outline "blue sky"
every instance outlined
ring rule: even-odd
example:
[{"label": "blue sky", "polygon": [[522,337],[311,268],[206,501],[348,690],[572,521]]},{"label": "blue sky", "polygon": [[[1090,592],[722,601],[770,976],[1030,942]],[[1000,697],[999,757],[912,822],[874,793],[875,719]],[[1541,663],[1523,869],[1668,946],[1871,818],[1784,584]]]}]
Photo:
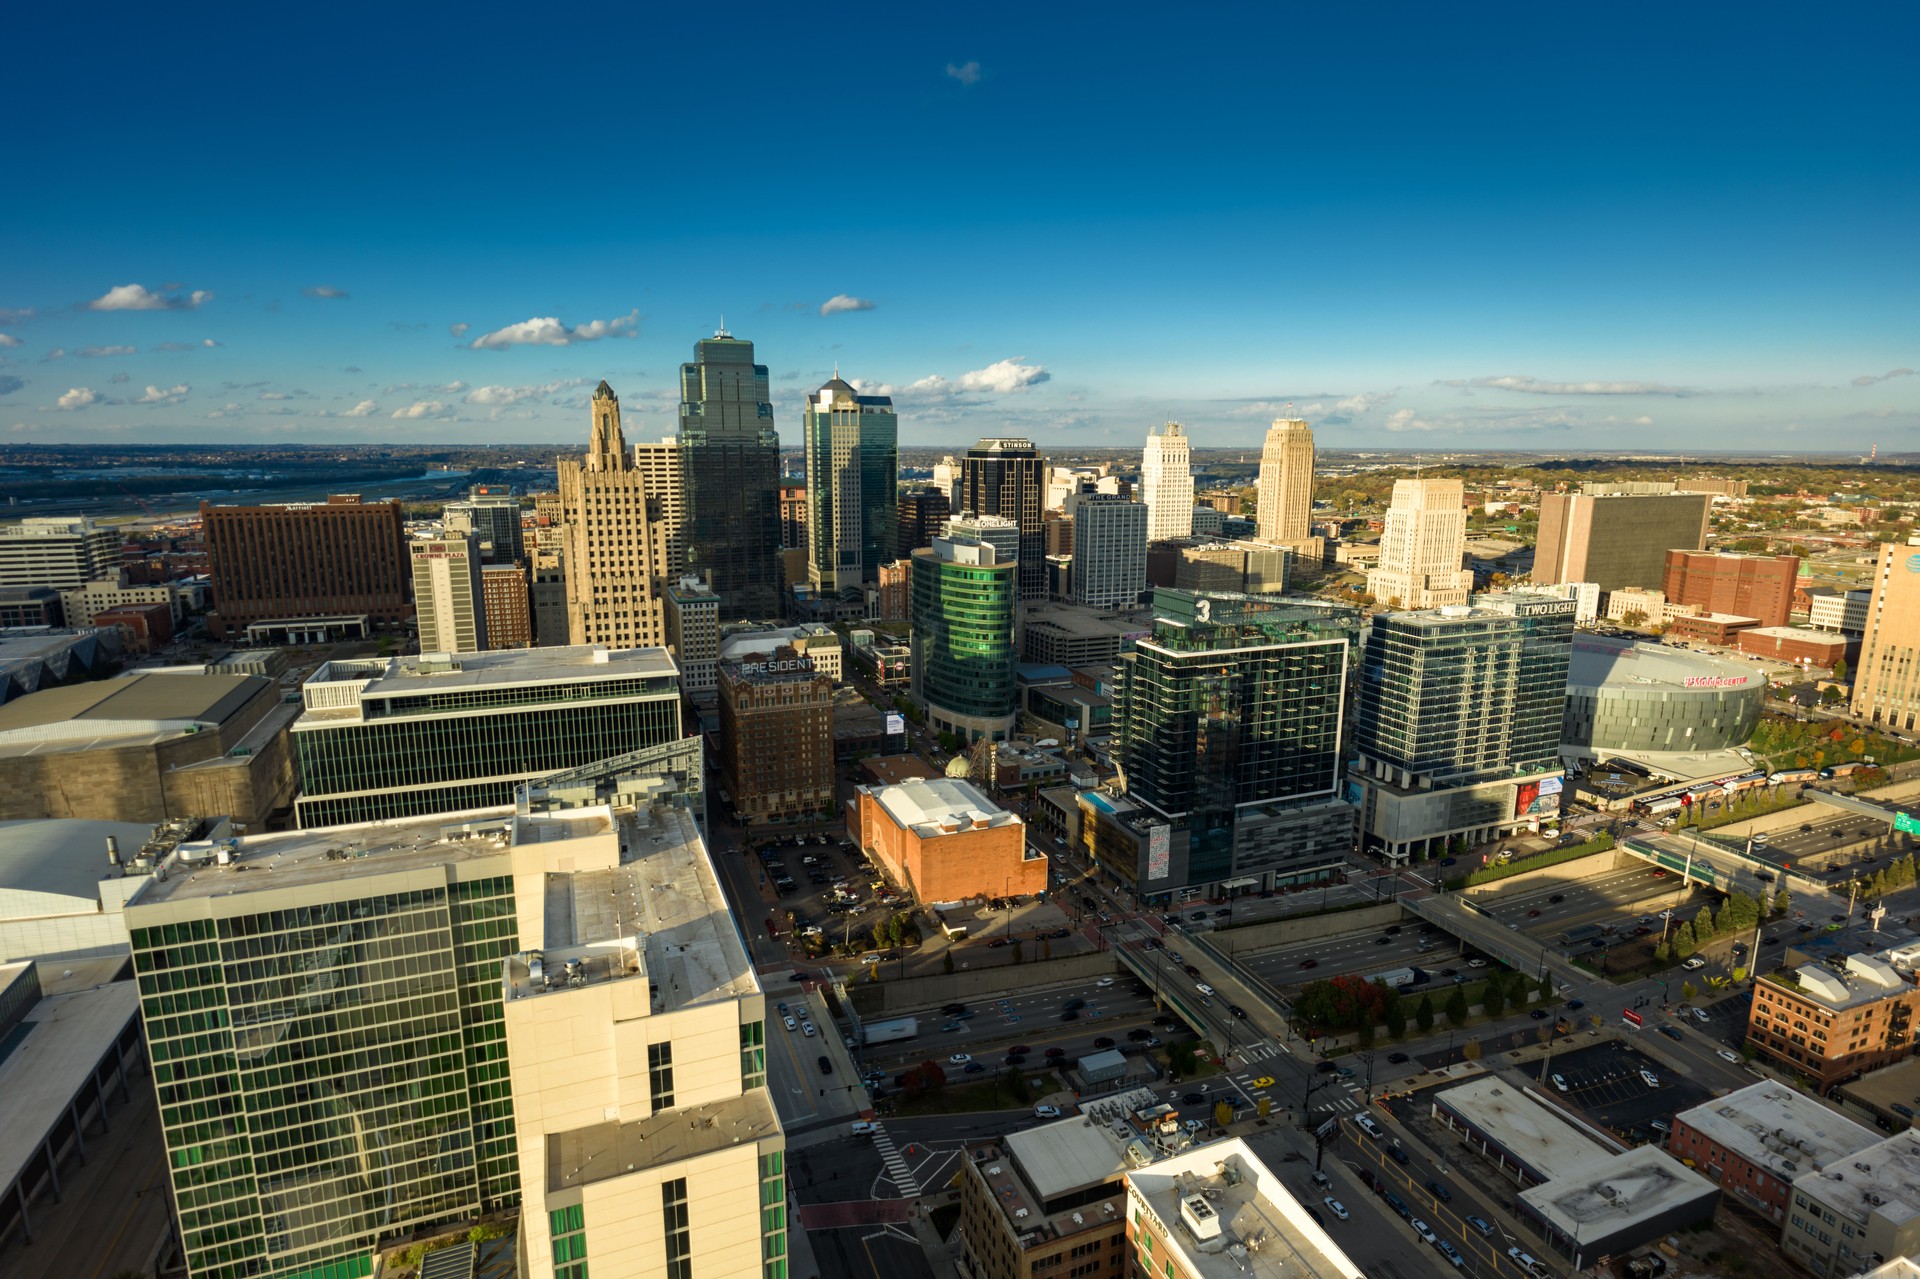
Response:
[{"label": "blue sky", "polygon": [[5,56],[14,123],[0,166],[0,428],[16,441],[568,441],[585,437],[584,395],[603,376],[622,394],[632,438],[671,433],[676,367],[721,318],[774,370],[778,423],[797,442],[801,396],[833,372],[894,391],[908,443],[1023,431],[1050,445],[1136,443],[1153,421],[1184,420],[1199,445],[1250,445],[1289,400],[1329,447],[1920,450],[1920,177],[1909,59],[1920,25],[1911,6],[1818,10],[1777,6],[986,6],[350,6],[184,10],[119,4],[116,12],[36,5],[14,15]]}]

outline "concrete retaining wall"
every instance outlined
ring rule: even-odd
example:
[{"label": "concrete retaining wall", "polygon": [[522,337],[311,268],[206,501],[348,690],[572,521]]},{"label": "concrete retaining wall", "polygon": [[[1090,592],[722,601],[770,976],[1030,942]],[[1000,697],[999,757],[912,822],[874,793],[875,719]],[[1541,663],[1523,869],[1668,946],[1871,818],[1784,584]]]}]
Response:
[{"label": "concrete retaining wall", "polygon": [[1206,932],[1202,934],[1212,945],[1230,956],[1253,951],[1262,951],[1288,944],[1374,929],[1401,922],[1406,915],[1398,904],[1388,902],[1375,906]]},{"label": "concrete retaining wall", "polygon": [[1616,848],[1531,871],[1523,871],[1489,883],[1468,887],[1464,891],[1470,898],[1508,892],[1518,887],[1539,887],[1584,880],[1597,874],[1646,866],[1643,860]]},{"label": "concrete retaining wall", "polygon": [[848,989],[863,1017],[936,1009],[949,1002],[972,1002],[1059,984],[1081,983],[1122,972],[1119,961],[1107,952],[1095,953],[1014,964],[999,964],[979,970],[901,979],[854,982]]}]

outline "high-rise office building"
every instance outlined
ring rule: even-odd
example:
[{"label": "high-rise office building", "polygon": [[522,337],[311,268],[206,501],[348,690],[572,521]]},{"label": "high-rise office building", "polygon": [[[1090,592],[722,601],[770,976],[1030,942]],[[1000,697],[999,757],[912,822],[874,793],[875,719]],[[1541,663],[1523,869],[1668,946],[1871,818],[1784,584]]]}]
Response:
[{"label": "high-rise office building", "polygon": [[417,819],[181,846],[125,909],[190,1279],[352,1279],[370,1274],[381,1249],[518,1211],[517,1273],[536,1279],[687,1273],[784,1275],[784,1142],[765,1087],[764,1002],[697,827],[702,798],[697,756],[622,759],[618,777],[574,779],[506,806]]},{"label": "high-rise office building", "polygon": [[1556,595],[1513,592],[1479,596],[1472,605],[1375,615],[1365,640],[1354,738],[1362,769],[1362,831],[1368,847],[1390,860],[1439,855],[1455,836],[1473,842],[1538,822],[1538,813],[1559,813],[1560,747],[1577,603]]},{"label": "high-rise office building", "polygon": [[531,608],[529,568],[521,563],[483,565],[481,570],[486,624],[486,647],[493,649],[528,647],[535,641]]},{"label": "high-rise office building", "polygon": [[1859,659],[1854,672],[1852,714],[1897,732],[1909,733],[1920,727],[1920,537],[1914,537],[1904,546],[1889,544],[1880,547]]},{"label": "high-rise office building", "polygon": [[530,614],[535,643],[544,647],[566,646],[570,639],[568,615],[568,594],[563,552],[538,550],[534,553],[528,589]]},{"label": "high-rise office building", "polygon": [[1274,420],[1265,437],[1259,474],[1256,519],[1257,540],[1290,549],[1316,565],[1321,559],[1323,540],[1311,534],[1316,447],[1312,430],[1304,419],[1284,418]]},{"label": "high-rise office building", "polygon": [[479,537],[470,534],[416,540],[409,543],[420,650],[424,653],[473,653],[489,648]]},{"label": "high-rise office building", "polygon": [[331,495],[325,503],[230,507],[201,503],[200,512],[216,611],[207,621],[217,638],[255,629],[255,638],[274,640],[291,629],[308,638],[365,635],[370,623],[397,623],[414,615],[410,594],[411,566],[405,542],[400,502],[363,503],[357,494]]},{"label": "high-rise office building", "polygon": [[1463,568],[1466,520],[1463,483],[1457,479],[1397,479],[1385,519],[1378,567],[1368,572],[1367,589],[1381,606],[1392,609],[1419,610],[1465,604],[1472,585],[1472,572]]},{"label": "high-rise office building", "polygon": [[1712,498],[1709,494],[1599,492],[1542,494],[1533,582],[1545,585],[1579,581],[1595,581],[1603,592],[1623,588],[1661,589],[1665,580],[1669,550],[1695,551],[1704,547]]},{"label": "high-rise office building", "polygon": [[306,710],[291,728],[304,791],[295,805],[298,824],[308,828],[449,811],[504,802],[518,783],[677,739],[680,734],[680,689],[676,666],[663,648],[617,651],[584,646],[397,658],[332,661],[322,666],[301,688]]},{"label": "high-rise office building", "polygon": [[1093,856],[1139,894],[1156,895],[1196,886],[1208,895],[1314,881],[1336,870],[1352,846],[1353,811],[1340,797],[1342,706],[1359,617],[1349,608],[1157,589],[1152,634],[1120,656],[1112,725],[1130,809],[1095,802],[1096,821],[1086,834]]},{"label": "high-rise office building", "polygon": [[618,398],[604,379],[592,395],[589,449],[582,460],[563,458],[556,463],[567,539],[565,560],[570,640],[574,643],[626,648],[661,645],[664,638],[661,596],[670,557],[660,501],[625,445]]},{"label": "high-rise office building", "polygon": [[745,822],[790,821],[831,813],[835,807],[834,784],[833,680],[794,647],[782,645],[765,658],[742,661],[722,660],[718,666],[720,766],[733,811]]},{"label": "high-rise office building", "polygon": [[779,490],[779,499],[782,549],[804,549],[807,545],[805,529],[807,525],[807,486],[803,483],[791,483],[783,482]]},{"label": "high-rise office building", "polygon": [[933,537],[942,531],[951,512],[948,492],[938,486],[913,490],[900,495],[897,505],[897,524],[898,530],[897,557],[904,560],[915,550],[930,545]]},{"label": "high-rise office building", "polygon": [[716,689],[716,666],[719,650],[719,601],[700,578],[687,575],[669,587],[665,596],[667,640],[681,674],[681,688],[688,698],[698,702],[710,702]]},{"label": "high-rise office building", "polygon": [[521,504],[508,487],[497,485],[474,485],[467,501],[447,504],[442,517],[451,533],[472,533],[479,540],[482,562],[488,564],[525,563],[526,557]]},{"label": "high-rise office building", "polygon": [[1173,587],[1184,591],[1217,592],[1240,594],[1284,594],[1287,589],[1293,552],[1289,549],[1257,542],[1204,542],[1179,547],[1175,558]]},{"label": "high-rise office building", "polygon": [[952,509],[999,516],[1014,522],[1020,531],[1018,577],[1021,600],[1046,600],[1047,594],[1042,518],[1046,480],[1046,463],[1029,440],[1013,438],[987,438],[969,450],[963,462],[958,495]]},{"label": "high-rise office building", "polygon": [[1096,608],[1133,607],[1147,587],[1146,563],[1150,518],[1146,505],[1105,494],[1075,494],[1068,498],[1068,512],[1074,533],[1069,591],[1073,602]]},{"label": "high-rise office building", "polygon": [[1187,538],[1191,533],[1194,485],[1191,469],[1189,443],[1183,425],[1169,421],[1161,428],[1150,430],[1143,452],[1141,470],[1140,497],[1148,511],[1148,541],[1164,541]]},{"label": "high-rise office building", "polygon": [[1686,550],[1667,551],[1663,591],[1668,605],[1696,605],[1704,612],[1754,618],[1764,627],[1786,627],[1800,565],[1799,557],[1790,555],[1760,556]]},{"label": "high-rise office building", "polygon": [[894,558],[899,539],[897,525],[898,421],[889,396],[862,395],[837,375],[809,398],[802,421],[808,478],[806,530],[809,549],[809,581],[817,596],[862,599],[864,584],[877,582],[879,565]]},{"label": "high-rise office building", "polygon": [[99,526],[89,517],[32,517],[0,528],[0,587],[47,587],[57,591],[79,588],[96,579],[118,575],[121,567],[122,535],[117,529]]},{"label": "high-rise office building", "polygon": [[696,343],[694,360],[681,366],[679,449],[686,509],[684,565],[674,566],[703,574],[720,600],[721,621],[774,619],[784,615],[779,498],[779,441],[774,419],[767,367],[754,363],[754,346],[722,330]]},{"label": "high-rise office building", "polygon": [[972,738],[1003,739],[1012,733],[1015,714],[1016,615],[1019,598],[1018,559],[1007,555],[1004,544],[1021,540],[1018,526],[997,516],[950,519],[947,532],[911,555],[912,690],[935,730]]}]

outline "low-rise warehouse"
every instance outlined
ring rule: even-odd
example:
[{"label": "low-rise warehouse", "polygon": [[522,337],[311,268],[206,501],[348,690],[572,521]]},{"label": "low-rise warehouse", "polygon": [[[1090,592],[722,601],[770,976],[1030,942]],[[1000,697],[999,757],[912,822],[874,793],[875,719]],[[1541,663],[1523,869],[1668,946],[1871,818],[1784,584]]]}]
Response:
[{"label": "low-rise warehouse", "polygon": [[1824,1168],[1877,1142],[1879,1134],[1840,1115],[1813,1098],[1774,1081],[1762,1081],[1675,1115],[1668,1149],[1752,1207],[1778,1221],[1784,1220],[1794,1178],[1806,1170]]}]

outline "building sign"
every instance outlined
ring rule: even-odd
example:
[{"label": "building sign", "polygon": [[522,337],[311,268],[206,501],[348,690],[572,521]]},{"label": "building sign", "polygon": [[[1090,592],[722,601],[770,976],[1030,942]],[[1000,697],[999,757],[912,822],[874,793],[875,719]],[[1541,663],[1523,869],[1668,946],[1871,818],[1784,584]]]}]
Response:
[{"label": "building sign", "polygon": [[1895,815],[1894,830],[1909,834],[1920,835],[1920,820],[1908,813],[1902,812]]},{"label": "building sign", "polygon": [[1623,1022],[1637,1029],[1643,1025],[1642,1015],[1630,1008],[1622,1011]]},{"label": "building sign", "polygon": [[899,736],[906,733],[906,722],[904,716],[898,713],[888,713],[885,717],[885,731],[887,735]]},{"label": "building sign", "polygon": [[1521,782],[1516,788],[1514,815],[1521,816],[1530,812],[1539,801],[1541,784],[1537,781]]},{"label": "building sign", "polygon": [[815,668],[811,658],[800,658],[791,660],[741,664],[738,669],[743,676],[754,676],[792,674],[811,674]]},{"label": "building sign", "polygon": [[1746,676],[1687,676],[1682,683],[1689,688],[1721,688],[1742,686],[1748,681]]},{"label": "building sign", "polygon": [[1170,869],[1170,845],[1171,827],[1164,824],[1157,824],[1150,828],[1148,840],[1147,878],[1151,881],[1162,880],[1168,877]]},{"label": "building sign", "polygon": [[1564,786],[1564,778],[1556,776],[1542,779],[1539,783],[1538,793],[1542,798],[1561,794]]}]

